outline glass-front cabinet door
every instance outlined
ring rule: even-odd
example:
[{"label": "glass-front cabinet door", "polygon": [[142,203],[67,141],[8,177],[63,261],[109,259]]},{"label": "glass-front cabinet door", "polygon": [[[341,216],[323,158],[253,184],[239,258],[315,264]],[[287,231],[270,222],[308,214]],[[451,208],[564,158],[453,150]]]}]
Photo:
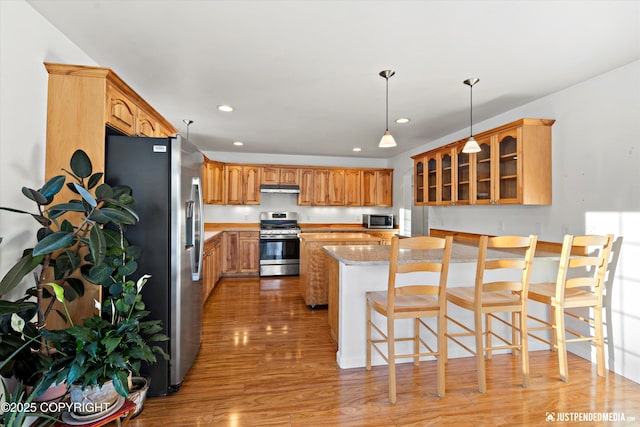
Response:
[{"label": "glass-front cabinet door", "polygon": [[424,161],[421,159],[414,159],[414,205],[422,205],[425,203],[424,192],[425,179],[424,168]]},{"label": "glass-front cabinet door", "polygon": [[471,199],[471,154],[461,152],[465,145],[459,145],[455,150],[456,158],[456,191],[455,204],[464,205],[469,204]]},{"label": "glass-front cabinet door", "polygon": [[435,205],[438,201],[437,192],[438,194],[437,173],[437,160],[435,156],[431,157],[425,157],[425,163],[427,166],[426,175],[427,173],[426,182],[427,194],[427,198],[426,202],[430,205]]},{"label": "glass-front cabinet door", "polygon": [[454,174],[453,167],[452,149],[448,149],[439,154],[441,176],[440,179],[440,204],[447,205],[451,205],[454,199],[453,178]]},{"label": "glass-front cabinet door", "polygon": [[497,178],[496,187],[496,195],[497,203],[517,203],[519,199],[519,190],[521,186],[520,180],[522,175],[520,169],[518,142],[519,141],[518,132],[520,128],[516,128],[499,133],[496,139],[498,158]]},{"label": "glass-front cabinet door", "polygon": [[494,202],[492,183],[492,156],[491,137],[489,137],[476,139],[481,150],[480,152],[475,153],[475,185],[475,199],[477,204],[488,204]]}]

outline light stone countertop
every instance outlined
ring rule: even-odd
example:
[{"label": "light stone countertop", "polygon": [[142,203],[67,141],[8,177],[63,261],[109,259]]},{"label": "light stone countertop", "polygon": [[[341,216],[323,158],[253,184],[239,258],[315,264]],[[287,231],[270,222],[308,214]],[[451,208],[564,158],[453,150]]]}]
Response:
[{"label": "light stone countertop", "polygon": [[[388,245],[348,246],[333,246],[327,245],[322,248],[331,256],[346,265],[381,265],[389,263],[391,247]],[[454,243],[452,250],[451,263],[458,263],[477,262],[478,250],[476,246]],[[442,250],[419,251],[411,250],[401,250],[399,263],[417,260],[430,261],[437,261],[442,257]],[[488,260],[508,257],[516,255],[508,252],[489,249],[486,254]],[[559,259],[559,254],[545,251],[536,251],[535,257],[543,257],[550,260]]]},{"label": "light stone countertop", "polygon": [[327,241],[329,242],[339,240],[343,241],[346,240],[361,240],[378,241],[381,239],[372,235],[360,232],[332,232],[334,233],[329,232],[313,233],[303,232],[299,235],[301,240],[310,241]]}]

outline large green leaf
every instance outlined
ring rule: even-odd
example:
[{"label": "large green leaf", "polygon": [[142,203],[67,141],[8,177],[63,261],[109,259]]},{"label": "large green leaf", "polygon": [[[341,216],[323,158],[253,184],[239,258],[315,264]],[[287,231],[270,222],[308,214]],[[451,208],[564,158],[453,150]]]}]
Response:
[{"label": "large green leaf", "polygon": [[82,150],[76,150],[72,156],[70,164],[72,170],[75,175],[81,178],[87,178],[91,176],[92,172],[92,165],[90,159],[86,153]]},{"label": "large green leaf", "polygon": [[101,199],[108,199],[113,197],[113,191],[111,186],[105,183],[103,183],[97,187],[95,191],[96,197],[97,197]]},{"label": "large green leaf", "polygon": [[128,397],[129,393],[128,386],[128,374],[123,370],[121,371],[117,371],[115,375],[112,378],[114,387],[118,394],[124,397]]},{"label": "large green leaf", "polygon": [[84,201],[92,207],[94,208],[97,206],[97,202],[91,193],[89,192],[84,188],[76,183],[73,183],[75,187],[78,192],[82,197]]},{"label": "large green leaf", "polygon": [[91,176],[88,181],[87,188],[92,189],[99,183],[102,178],[104,174],[101,172],[99,172],[92,175]]},{"label": "large green leaf", "polygon": [[0,317],[9,314],[16,313],[20,313],[24,311],[30,310],[37,309],[37,304],[33,302],[23,301],[19,301],[15,302],[11,301],[0,300]]},{"label": "large green leaf", "polygon": [[84,295],[84,285],[83,281],[77,278],[68,278],[67,277],[66,282],[70,287],[70,288],[74,290],[77,295],[82,296]]},{"label": "large green leaf", "polygon": [[122,276],[128,276],[134,273],[137,269],[137,262],[135,261],[129,261],[124,265],[119,268],[118,269],[118,273]]},{"label": "large green leaf", "polygon": [[59,217],[70,211],[77,212],[85,212],[85,207],[80,203],[76,203],[73,202],[69,203],[63,203],[55,205],[49,208],[48,212],[51,219],[54,219]]},{"label": "large green leaf", "polygon": [[102,230],[99,226],[95,226],[91,228],[89,235],[89,249],[92,255],[93,259],[93,263],[97,265],[101,264],[104,260],[106,253],[106,240]]},{"label": "large green leaf", "polygon": [[82,270],[83,277],[92,283],[97,284],[104,284],[108,282],[110,276],[114,269],[107,265],[103,263],[103,264],[93,266],[88,271]]},{"label": "large green leaf", "polygon": [[122,339],[121,335],[116,337],[109,337],[105,338],[103,343],[107,352],[107,354],[111,354],[118,346]]},{"label": "large green leaf", "polygon": [[136,212],[132,209],[126,204],[114,199],[107,199],[104,201],[110,204],[108,205],[113,205],[119,207],[124,210],[130,214],[134,217],[136,221],[139,221],[139,217]]},{"label": "large green leaf", "polygon": [[130,225],[135,224],[137,218],[127,212],[111,208],[103,208],[99,210],[103,215],[107,217],[112,221],[118,224],[125,224]]},{"label": "large green leaf", "polygon": [[0,296],[7,293],[16,287],[25,276],[27,274],[31,272],[37,265],[41,263],[43,259],[43,255],[33,256],[28,250],[25,255],[20,260],[20,261],[9,270],[0,282]]},{"label": "large green leaf", "polygon": [[72,233],[62,232],[57,232],[47,236],[42,240],[35,245],[33,255],[42,255],[54,252],[60,249],[67,248],[73,245],[76,241],[75,237]]},{"label": "large green leaf", "polygon": [[34,201],[40,205],[44,205],[48,204],[48,201],[46,197],[39,192],[30,188],[26,187],[22,187],[22,193],[29,199]]},{"label": "large green leaf", "polygon": [[55,195],[63,188],[65,181],[65,175],[59,175],[53,177],[47,181],[40,191],[40,192],[44,197],[49,198]]},{"label": "large green leaf", "polygon": [[67,380],[67,384],[71,384],[82,377],[86,371],[86,366],[81,365],[78,363],[73,363],[70,368],[68,373]]}]

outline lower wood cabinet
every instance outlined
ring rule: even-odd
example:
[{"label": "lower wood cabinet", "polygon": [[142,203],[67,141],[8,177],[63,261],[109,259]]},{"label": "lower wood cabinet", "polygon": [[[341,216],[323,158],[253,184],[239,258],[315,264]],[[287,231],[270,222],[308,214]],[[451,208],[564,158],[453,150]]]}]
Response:
[{"label": "lower wood cabinet", "polygon": [[222,234],[218,234],[205,242],[203,249],[203,305],[208,298],[222,275]]},{"label": "lower wood cabinet", "polygon": [[253,274],[257,275],[259,272],[259,231],[230,231],[223,233],[222,246],[224,254],[222,258],[223,263],[222,270],[222,275],[242,275]]}]

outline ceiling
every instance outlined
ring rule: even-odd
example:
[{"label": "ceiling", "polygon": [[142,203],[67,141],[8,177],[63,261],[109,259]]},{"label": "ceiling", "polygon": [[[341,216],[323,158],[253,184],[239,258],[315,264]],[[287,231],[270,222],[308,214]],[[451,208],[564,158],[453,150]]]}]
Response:
[{"label": "ceiling", "polygon": [[[640,1],[329,1],[99,0],[27,0],[33,7],[100,65],[111,68],[185,135],[184,119],[193,120],[188,136],[203,151],[220,151],[389,158],[469,126],[469,88],[461,82],[472,76],[481,80],[473,89],[473,118],[476,123],[640,58]],[[385,80],[377,74],[387,68],[397,72],[389,81],[389,128],[399,145],[394,148],[377,148],[385,127]],[[219,112],[217,106],[225,103],[236,108],[232,113]],[[410,117],[408,124],[395,124],[395,118]],[[245,142],[241,148],[231,144],[235,141]]]}]

